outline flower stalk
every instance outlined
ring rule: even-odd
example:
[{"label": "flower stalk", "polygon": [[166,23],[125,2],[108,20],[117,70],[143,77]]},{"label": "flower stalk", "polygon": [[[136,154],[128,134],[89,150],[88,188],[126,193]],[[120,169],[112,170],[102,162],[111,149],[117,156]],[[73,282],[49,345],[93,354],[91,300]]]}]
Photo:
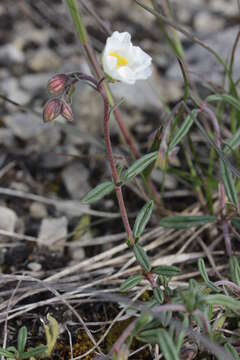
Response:
[{"label": "flower stalk", "polygon": [[131,227],[129,223],[128,217],[125,205],[123,198],[121,183],[118,174],[116,166],[114,160],[111,142],[109,130],[109,102],[101,82],[101,84],[97,87],[99,91],[102,96],[104,104],[104,133],[106,148],[111,169],[112,175],[113,180],[115,185],[115,190],[118,201],[120,211],[125,230],[127,234],[128,240],[131,246],[133,247],[135,243]]}]

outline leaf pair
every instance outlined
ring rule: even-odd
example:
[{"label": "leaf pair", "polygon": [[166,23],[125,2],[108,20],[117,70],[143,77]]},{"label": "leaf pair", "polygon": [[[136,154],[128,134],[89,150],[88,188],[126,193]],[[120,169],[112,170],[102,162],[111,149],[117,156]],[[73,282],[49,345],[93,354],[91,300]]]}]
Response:
[{"label": "leaf pair", "polygon": [[[137,160],[128,168],[123,176],[120,180],[124,183],[126,183],[131,180],[135,177],[140,174],[152,163],[157,159],[158,155],[158,151],[154,151],[154,152],[149,153]],[[87,195],[83,197],[82,202],[86,204],[91,204],[95,203],[100,200],[105,196],[109,194],[113,191],[115,186],[113,182],[111,181],[106,181],[96,186],[94,189],[90,190]]]}]

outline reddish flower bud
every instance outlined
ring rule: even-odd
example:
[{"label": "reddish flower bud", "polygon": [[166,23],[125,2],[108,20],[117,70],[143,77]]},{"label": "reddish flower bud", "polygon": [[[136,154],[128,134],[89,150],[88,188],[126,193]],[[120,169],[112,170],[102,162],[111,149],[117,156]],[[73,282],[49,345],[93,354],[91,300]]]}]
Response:
[{"label": "reddish flower bud", "polygon": [[68,122],[72,122],[73,120],[73,115],[71,107],[65,102],[63,101],[62,103],[61,114]]},{"label": "reddish flower bud", "polygon": [[62,109],[63,103],[62,101],[56,98],[48,100],[44,106],[43,113],[43,118],[44,122],[50,122],[52,121],[60,115]]},{"label": "reddish flower bud", "polygon": [[66,87],[66,85],[68,80],[68,76],[65,74],[56,74],[56,75],[52,77],[49,81],[47,86],[49,93],[55,96],[57,96],[63,93]]}]

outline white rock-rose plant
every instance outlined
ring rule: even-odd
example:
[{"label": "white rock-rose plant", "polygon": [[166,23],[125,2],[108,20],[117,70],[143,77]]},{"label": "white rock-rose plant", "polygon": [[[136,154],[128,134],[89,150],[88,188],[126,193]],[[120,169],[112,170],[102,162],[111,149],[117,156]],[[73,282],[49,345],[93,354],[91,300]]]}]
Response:
[{"label": "white rock-rose plant", "polygon": [[[133,339],[144,342],[150,350],[156,349],[156,358],[162,357],[173,360],[181,360],[190,354],[191,358],[209,356],[215,359],[240,359],[239,336],[233,334],[236,324],[236,314],[240,312],[240,263],[238,257],[234,256],[235,238],[232,248],[232,234],[236,235],[240,225],[239,210],[239,172],[230,162],[222,136],[227,130],[228,136],[226,140],[229,150],[236,151],[239,144],[239,120],[237,116],[240,108],[238,89],[239,82],[232,79],[235,54],[239,39],[238,34],[232,48],[229,64],[212,49],[175,22],[174,18],[154,10],[155,1],[150,2],[154,6],[148,10],[151,14],[155,14],[163,33],[175,54],[182,72],[184,89],[183,98],[176,102],[175,107],[171,109],[172,104],[164,104],[156,119],[159,123],[153,135],[144,134],[144,147],[138,148],[123,121],[118,107],[122,104],[114,101],[111,90],[118,82],[133,86],[138,80],[146,80],[151,76],[153,69],[151,56],[133,43],[129,33],[115,31],[107,39],[98,56],[94,52],[85,27],[80,17],[76,16],[77,12],[76,0],[67,0],[69,7],[80,41],[91,66],[93,75],[76,72],[55,75],[48,83],[48,90],[52,98],[46,103],[43,116],[45,122],[51,122],[60,115],[70,122],[73,118],[71,107],[75,84],[79,81],[83,81],[95,89],[102,98],[104,107],[103,128],[107,158],[111,171],[111,176],[91,190],[81,199],[82,203],[90,205],[100,201],[106,196],[115,192],[121,217],[125,232],[124,238],[136,261],[138,268],[134,267],[134,274],[120,272],[122,276],[126,276],[119,289],[125,295],[131,290],[135,291],[125,303],[135,306],[136,315],[113,345],[107,357],[116,360],[128,359]],[[209,51],[224,68],[223,87],[207,86],[207,91],[213,89],[214,93],[204,98],[191,83],[191,73],[185,63],[184,56],[178,32]],[[200,212],[196,214],[174,211],[175,202],[168,210],[164,198],[166,177],[170,169],[170,165],[182,143],[183,148],[175,168],[172,172],[179,183],[186,183],[188,189],[192,188],[190,198],[197,197],[199,201],[197,207]],[[182,286],[177,278],[174,285],[170,283],[182,271],[171,263],[184,262],[171,255],[176,250],[177,254],[187,256],[191,261],[191,271],[194,258],[188,251],[184,254],[179,253],[183,250],[186,231],[189,231],[189,240],[197,227],[201,230],[202,242],[194,246],[202,247],[196,258],[198,262],[198,275],[202,278],[200,282],[192,278]],[[212,235],[212,229],[216,237],[224,240],[226,253],[229,258],[229,266],[231,281],[223,279],[215,282],[211,281],[203,258],[197,257],[207,256],[213,251],[214,247],[207,251]],[[130,186],[147,201],[137,214],[134,220],[129,218],[122,189],[137,177],[140,179]],[[119,157],[113,153],[109,125],[112,113],[131,154],[120,152],[125,161],[118,161]],[[166,256],[170,264],[158,260],[151,244],[149,234],[154,243],[161,237],[161,245],[166,243],[164,236],[168,234],[161,229],[159,234],[159,227],[171,230],[174,235],[168,239],[170,256]],[[197,143],[203,139],[192,142],[190,130],[193,127],[202,134],[212,151],[208,165],[205,154],[198,156],[197,149],[201,149]],[[155,168],[162,171],[162,179],[157,184],[159,191],[151,179],[151,175]],[[156,231],[145,232],[155,206],[156,208],[153,224],[157,226]],[[152,289],[146,293],[149,300],[140,302],[140,294],[145,294],[145,287],[139,290],[140,285],[145,286],[146,280]],[[120,302],[118,295],[112,294],[107,300]],[[145,249],[151,251],[154,260],[152,263]],[[216,179],[217,165],[213,162],[219,163],[219,179]],[[149,145],[146,155],[141,156],[141,151]],[[217,202],[215,191],[211,197],[212,190],[219,188]],[[177,241],[178,231],[182,232],[181,241]],[[184,207],[186,194],[180,195],[184,201],[180,208]],[[113,252],[114,256],[113,262],[117,259],[118,252]],[[225,81],[229,90],[225,94]],[[143,248],[143,235],[147,242]],[[128,199],[129,206],[134,196]],[[123,268],[132,263],[132,258]],[[210,128],[208,122],[213,126],[209,136]],[[165,244],[161,256],[166,252]],[[211,103],[213,102],[217,103],[216,109]],[[175,30],[165,29],[165,25]],[[228,124],[228,111],[231,117]],[[225,327],[230,325],[231,332]],[[234,130],[230,137],[230,128]],[[98,360],[105,358],[101,354]],[[141,4],[144,9],[149,8]]]},{"label": "white rock-rose plant", "polygon": [[85,81],[90,85],[102,96],[104,107],[104,134],[106,146],[106,150],[111,169],[112,179],[99,185],[81,200],[85,203],[93,203],[100,200],[104,196],[115,190],[124,227],[126,232],[127,244],[134,252],[137,261],[142,267],[148,281],[154,289],[157,287],[148,258],[141,246],[137,243],[151,214],[153,207],[153,201],[150,201],[143,210],[148,213],[146,216],[141,214],[145,220],[145,225],[132,229],[128,217],[122,192],[122,186],[136,176],[146,167],[157,159],[158,155],[157,151],[149,154],[133,163],[134,172],[131,171],[123,176],[118,170],[113,154],[109,128],[110,111],[112,107],[107,94],[104,82],[121,82],[129,84],[133,84],[138,80],[144,80],[151,76],[152,72],[152,58],[139,47],[132,44],[131,39],[131,35],[127,32],[121,32],[115,31],[107,40],[102,55],[102,65],[104,73],[104,77],[100,79],[90,75],[78,72],[74,72],[67,74],[56,74],[48,83],[48,91],[52,98],[45,105],[43,113],[43,118],[46,123],[52,121],[61,115],[68,121],[72,121],[73,115],[71,110],[72,96],[75,89],[75,84],[79,81]]}]

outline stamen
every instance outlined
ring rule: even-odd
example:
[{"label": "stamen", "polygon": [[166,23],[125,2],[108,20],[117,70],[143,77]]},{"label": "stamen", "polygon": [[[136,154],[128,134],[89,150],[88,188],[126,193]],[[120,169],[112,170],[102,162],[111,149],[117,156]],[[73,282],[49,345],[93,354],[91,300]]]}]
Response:
[{"label": "stamen", "polygon": [[122,67],[128,65],[128,60],[124,57],[115,52],[110,52],[109,55],[115,57],[117,60],[116,68],[119,69],[117,68]]}]

